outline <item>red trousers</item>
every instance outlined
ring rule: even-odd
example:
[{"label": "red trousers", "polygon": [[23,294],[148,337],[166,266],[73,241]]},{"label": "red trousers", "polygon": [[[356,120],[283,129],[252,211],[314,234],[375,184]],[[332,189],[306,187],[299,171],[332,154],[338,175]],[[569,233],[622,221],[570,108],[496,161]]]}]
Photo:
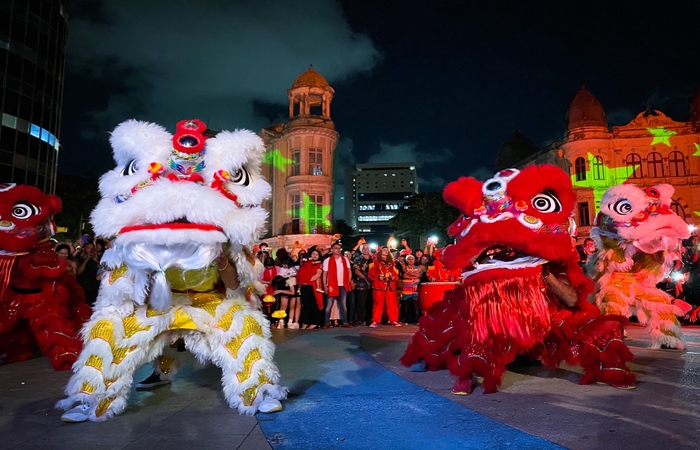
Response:
[{"label": "red trousers", "polygon": [[398,300],[396,291],[384,290],[379,290],[373,289],[373,303],[372,322],[381,323],[383,313],[386,304],[386,310],[389,322],[398,322]]}]

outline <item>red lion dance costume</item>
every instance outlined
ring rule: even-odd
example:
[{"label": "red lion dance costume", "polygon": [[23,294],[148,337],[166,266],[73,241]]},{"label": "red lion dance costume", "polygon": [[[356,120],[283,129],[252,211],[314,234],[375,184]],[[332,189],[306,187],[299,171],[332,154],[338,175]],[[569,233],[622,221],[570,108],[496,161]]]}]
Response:
[{"label": "red lion dance costume", "polygon": [[1,184],[0,189],[0,266],[1,270],[0,299],[0,353],[8,363],[30,359],[37,345],[50,359],[55,370],[68,370],[76,360],[82,346],[78,333],[83,323],[90,317],[91,309],[85,302],[84,293],[73,276],[66,272],[68,261],[58,258],[49,239],[55,228],[50,217],[60,211],[61,203],[58,197],[44,194],[37,188],[25,185]]},{"label": "red lion dance costume", "polygon": [[[443,251],[443,260],[449,268],[470,267],[464,274],[463,287],[446,293],[444,299],[429,309],[401,360],[407,366],[423,360],[432,371],[445,366],[458,378],[452,390],[456,394],[470,394],[473,374],[484,376],[484,393],[496,392],[507,366],[521,353],[542,360],[547,367],[555,368],[562,362],[583,367],[582,385],[597,382],[623,388],[633,388],[635,377],[625,365],[633,356],[622,340],[625,318],[620,316],[603,316],[596,306],[587,302],[594,285],[582,272],[568,232],[568,222],[576,201],[569,177],[560,169],[550,165],[502,170],[484,183],[472,178],[462,178],[449,184],[444,191],[445,200],[462,211],[462,216],[447,230],[458,242]],[[554,294],[546,276],[553,277],[575,289],[570,308]],[[487,253],[507,248],[510,255],[507,261],[484,258]]]}]

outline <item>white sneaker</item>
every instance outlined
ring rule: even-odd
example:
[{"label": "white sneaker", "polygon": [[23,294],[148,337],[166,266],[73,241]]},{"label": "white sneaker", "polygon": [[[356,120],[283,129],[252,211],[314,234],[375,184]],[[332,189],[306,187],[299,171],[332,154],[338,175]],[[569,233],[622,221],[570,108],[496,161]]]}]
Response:
[{"label": "white sneaker", "polygon": [[265,397],[258,407],[258,411],[262,413],[269,413],[278,412],[283,409],[281,403],[277,400],[271,397]]},{"label": "white sneaker", "polygon": [[61,421],[68,423],[79,423],[83,422],[88,421],[91,414],[94,410],[96,406],[91,406],[87,404],[80,404],[69,410],[65,412],[61,417]]}]

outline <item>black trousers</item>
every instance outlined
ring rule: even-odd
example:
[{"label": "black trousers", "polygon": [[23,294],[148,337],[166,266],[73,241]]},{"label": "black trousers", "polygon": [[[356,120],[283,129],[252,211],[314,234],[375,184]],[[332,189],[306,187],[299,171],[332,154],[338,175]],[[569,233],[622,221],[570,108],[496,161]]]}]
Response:
[{"label": "black trousers", "polygon": [[315,287],[308,285],[302,285],[300,288],[301,310],[299,321],[299,325],[314,325],[323,326],[324,320],[324,309],[319,310],[315,296]]},{"label": "black trousers", "polygon": [[371,322],[372,306],[372,302],[371,289],[365,289],[361,290],[357,289],[354,291],[355,297],[355,320],[359,322]]}]

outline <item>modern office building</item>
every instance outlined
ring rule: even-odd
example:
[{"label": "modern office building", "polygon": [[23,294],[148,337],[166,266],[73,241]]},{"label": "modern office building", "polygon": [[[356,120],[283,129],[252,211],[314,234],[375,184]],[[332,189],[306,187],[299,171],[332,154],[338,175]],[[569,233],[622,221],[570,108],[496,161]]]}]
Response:
[{"label": "modern office building", "polygon": [[1,0],[0,5],[0,107],[1,115],[0,140],[0,181],[34,185],[49,193],[55,192],[56,174],[58,162],[62,103],[69,4],[69,0]]},{"label": "modern office building", "polygon": [[404,205],[406,200],[418,192],[417,174],[413,163],[378,163],[376,164],[359,164],[346,171],[345,182],[345,212],[346,222],[359,233],[388,233],[391,229],[388,223]]}]

